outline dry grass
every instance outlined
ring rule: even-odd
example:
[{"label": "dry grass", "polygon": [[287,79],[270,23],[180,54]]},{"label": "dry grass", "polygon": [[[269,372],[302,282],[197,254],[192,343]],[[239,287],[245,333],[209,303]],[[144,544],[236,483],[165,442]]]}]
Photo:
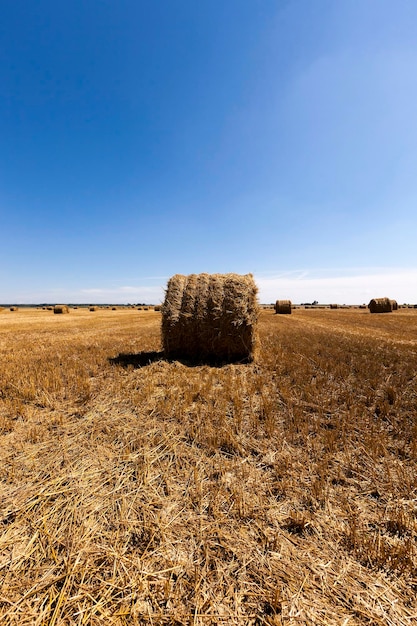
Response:
[{"label": "dry grass", "polygon": [[260,315],[260,352],[255,364],[193,367],[163,360],[160,351],[160,316],[149,310],[138,317],[136,311],[98,311],[94,317],[84,308],[65,316],[51,316],[45,311],[20,311],[0,318],[0,504],[0,616],[6,625],[110,624],[243,625],[410,625],[416,623],[417,449],[416,401],[417,397],[417,311],[402,309],[394,316],[375,316],[364,310],[295,310],[291,316]]}]

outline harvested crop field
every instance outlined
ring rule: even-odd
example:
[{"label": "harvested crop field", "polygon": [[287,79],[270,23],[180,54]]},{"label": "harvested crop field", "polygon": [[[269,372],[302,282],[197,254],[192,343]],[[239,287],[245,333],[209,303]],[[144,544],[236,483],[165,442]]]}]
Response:
[{"label": "harvested crop field", "polygon": [[270,309],[259,313],[259,349],[255,362],[216,367],[164,360],[161,350],[160,312],[100,309],[92,316],[87,307],[72,310],[70,315],[51,315],[49,311],[20,309],[15,312],[4,311],[0,318],[0,620],[6,625],[129,625],[133,624],[174,625],[412,625],[417,619],[417,310],[402,309],[391,314],[372,315],[366,310],[294,310],[290,316],[277,316]]}]

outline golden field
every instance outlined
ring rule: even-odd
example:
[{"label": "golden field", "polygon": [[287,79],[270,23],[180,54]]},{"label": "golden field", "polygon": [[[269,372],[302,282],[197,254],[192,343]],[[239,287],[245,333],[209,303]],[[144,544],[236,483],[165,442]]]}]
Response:
[{"label": "golden field", "polygon": [[124,309],[93,311],[81,308],[64,315],[36,309],[0,312],[0,622],[6,625],[218,625],[413,625],[417,621],[417,310],[402,309],[392,314],[371,315],[367,310],[296,310],[282,317],[267,309],[259,314],[260,343],[256,360],[249,365],[197,366],[162,359],[159,311]]}]

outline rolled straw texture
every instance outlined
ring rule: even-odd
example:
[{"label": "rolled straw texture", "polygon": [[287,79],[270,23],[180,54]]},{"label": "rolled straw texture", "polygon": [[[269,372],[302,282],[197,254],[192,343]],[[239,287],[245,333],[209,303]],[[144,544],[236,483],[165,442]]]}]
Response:
[{"label": "rolled straw texture", "polygon": [[391,312],[392,310],[391,299],[384,297],[386,298],[377,298],[373,299],[369,302],[368,307],[371,313],[378,313]]},{"label": "rolled straw texture", "polygon": [[70,311],[69,306],[65,305],[55,305],[53,310],[54,314],[69,314]]},{"label": "rolled straw texture", "polygon": [[291,314],[292,306],[292,304],[290,300],[277,300],[275,304],[275,313],[278,314]]},{"label": "rolled straw texture", "polygon": [[257,299],[257,288],[252,275],[226,274],[203,274],[179,275],[172,276],[168,282],[164,303],[161,308],[162,316],[162,339],[165,355],[170,358],[186,358],[194,360],[249,361],[253,358],[257,339],[257,326],[259,306]]}]

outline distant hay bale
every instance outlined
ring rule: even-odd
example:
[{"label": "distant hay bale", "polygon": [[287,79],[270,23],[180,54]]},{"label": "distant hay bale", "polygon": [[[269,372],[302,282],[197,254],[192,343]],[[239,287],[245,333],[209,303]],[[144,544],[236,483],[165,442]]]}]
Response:
[{"label": "distant hay bale", "polygon": [[332,304],[330,304],[330,309],[338,309],[338,304],[334,303]]},{"label": "distant hay bale", "polygon": [[398,304],[396,300],[391,299],[390,301],[391,305],[392,311],[394,311],[398,310]]},{"label": "distant hay bale", "polygon": [[392,312],[392,307],[390,298],[384,297],[386,298],[377,298],[373,299],[369,302],[368,307],[371,313],[379,313]]},{"label": "distant hay bale", "polygon": [[53,310],[54,314],[69,314],[70,311],[69,306],[65,305],[55,305]]},{"label": "distant hay bale", "polygon": [[94,312],[100,309],[99,308],[98,306],[90,306],[89,309],[90,312]]},{"label": "distant hay bale", "polygon": [[275,304],[275,313],[278,314],[291,314],[292,308],[292,304],[290,300],[277,300]]},{"label": "distant hay bale", "polygon": [[251,361],[254,355],[257,338],[257,324],[259,308],[257,297],[257,288],[252,275],[226,274],[203,274],[175,275],[168,281],[164,302],[161,308],[162,314],[162,339],[165,355],[169,358],[188,358],[192,360],[237,361]]},{"label": "distant hay bale", "polygon": [[13,311],[18,311],[19,309],[19,308],[15,306],[11,306],[13,307],[10,307],[10,311],[15,312]]},{"label": "distant hay bale", "polygon": [[158,306],[154,306],[154,311],[159,312],[161,311],[161,306],[157,305]]}]

